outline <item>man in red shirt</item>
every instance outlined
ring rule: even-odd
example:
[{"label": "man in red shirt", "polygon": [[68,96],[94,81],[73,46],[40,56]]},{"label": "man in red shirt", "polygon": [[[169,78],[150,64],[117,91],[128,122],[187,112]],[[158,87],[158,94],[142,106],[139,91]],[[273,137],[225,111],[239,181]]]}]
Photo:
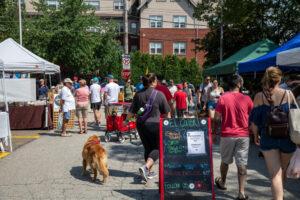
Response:
[{"label": "man in red shirt", "polygon": [[221,189],[226,190],[226,178],[229,166],[233,161],[234,156],[238,170],[239,194],[238,199],[247,199],[244,190],[246,182],[247,175],[247,171],[246,166],[248,161],[249,139],[249,124],[248,119],[253,107],[253,103],[251,99],[247,96],[240,93],[240,89],[242,88],[243,84],[243,78],[239,75],[235,75],[230,76],[229,83],[230,91],[226,93],[220,97],[215,110],[216,111],[215,118],[215,124],[213,132],[214,138],[217,131],[222,117],[220,149],[221,159],[220,173],[222,177],[217,177],[215,180],[217,186]]},{"label": "man in red shirt", "polygon": [[183,86],[181,84],[177,86],[178,91],[176,93],[175,91],[174,97],[176,104],[176,109],[177,117],[179,118],[183,118],[184,116],[184,112],[187,111],[188,99],[188,97],[186,93],[181,90],[183,90]]},{"label": "man in red shirt", "polygon": [[[167,101],[170,107],[171,111],[172,114],[173,112],[172,99],[172,95],[168,88],[162,85],[162,83],[163,77],[161,75],[157,75],[157,79],[158,79],[157,85],[155,89],[162,92],[166,98]],[[164,115],[160,116],[163,118],[164,118]]]}]

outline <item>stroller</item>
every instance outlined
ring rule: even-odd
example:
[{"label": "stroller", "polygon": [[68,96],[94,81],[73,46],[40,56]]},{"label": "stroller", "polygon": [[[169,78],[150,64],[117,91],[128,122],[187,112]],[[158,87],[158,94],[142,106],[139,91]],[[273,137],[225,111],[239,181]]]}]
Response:
[{"label": "stroller", "polygon": [[136,127],[136,122],[134,121],[130,121],[128,124],[128,126],[124,126],[122,122],[126,119],[127,115],[128,114],[124,113],[120,116],[117,115],[117,112],[113,112],[112,115],[107,117],[107,122],[105,136],[105,142],[109,142],[111,140],[111,136],[114,135],[116,135],[120,143],[124,143],[125,139],[125,136],[129,136],[130,140],[132,140],[132,136],[136,139],[138,139],[139,138],[138,133]]}]

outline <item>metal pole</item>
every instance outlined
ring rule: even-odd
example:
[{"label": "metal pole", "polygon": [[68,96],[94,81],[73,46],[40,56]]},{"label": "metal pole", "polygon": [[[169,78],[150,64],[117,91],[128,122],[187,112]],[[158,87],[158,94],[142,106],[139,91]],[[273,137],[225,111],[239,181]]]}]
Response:
[{"label": "metal pole", "polygon": [[127,0],[123,0],[124,4],[124,50],[125,54],[128,54],[128,2]]},{"label": "metal pole", "polygon": [[21,0],[18,0],[19,14],[19,33],[20,41],[20,45],[22,45],[22,20],[21,5]]},{"label": "metal pole", "polygon": [[3,68],[2,74],[3,86],[3,93],[5,104],[5,106],[6,112],[8,116],[6,124],[7,124],[7,129],[9,132],[8,137],[9,135],[9,140],[10,152],[14,151],[12,149],[11,133],[10,128],[9,114],[8,105],[7,98],[7,94],[5,77],[4,66]]},{"label": "metal pole", "polygon": [[49,78],[50,88],[51,90],[52,84],[51,75],[49,73]]},{"label": "metal pole", "polygon": [[221,0],[221,9],[220,24],[220,62],[224,61],[223,60],[223,9],[224,5],[223,0]]}]

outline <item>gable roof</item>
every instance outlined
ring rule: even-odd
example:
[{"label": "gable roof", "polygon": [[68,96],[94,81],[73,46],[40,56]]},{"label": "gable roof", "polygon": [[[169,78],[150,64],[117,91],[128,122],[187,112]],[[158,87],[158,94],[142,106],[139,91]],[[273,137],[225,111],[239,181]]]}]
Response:
[{"label": "gable roof", "polygon": [[[142,5],[138,5],[140,6],[136,9],[139,10],[145,6],[147,4],[153,0],[145,0],[140,4]],[[186,0],[189,1],[195,8],[197,5],[197,3],[193,0]]]}]

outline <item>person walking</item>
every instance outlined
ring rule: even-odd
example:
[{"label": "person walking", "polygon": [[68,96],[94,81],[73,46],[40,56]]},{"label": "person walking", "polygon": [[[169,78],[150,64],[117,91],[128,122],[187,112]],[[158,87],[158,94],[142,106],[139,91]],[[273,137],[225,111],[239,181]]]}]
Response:
[{"label": "person walking", "polygon": [[79,125],[80,131],[79,133],[81,134],[83,133],[82,126],[82,121],[84,121],[84,133],[87,134],[87,121],[89,105],[89,99],[90,93],[88,89],[86,89],[86,81],[84,80],[80,80],[79,83],[80,84],[80,88],[75,91],[76,105],[76,115],[78,118]]},{"label": "person walking", "polygon": [[140,78],[140,82],[138,84],[137,82],[136,89],[137,92],[142,90],[144,88],[142,80],[143,78],[143,76],[138,77]]},{"label": "person walking", "polygon": [[64,79],[64,81],[65,86],[61,89],[60,95],[61,99],[60,106],[60,111],[58,112],[63,112],[63,124],[61,134],[61,136],[66,137],[71,136],[71,134],[67,134],[66,132],[67,126],[68,123],[71,118],[71,111],[74,110],[75,110],[75,100],[73,96],[71,91],[73,87],[73,83],[71,79],[69,78]]},{"label": "person walking", "polygon": [[210,81],[210,76],[205,76],[205,82],[201,84],[200,84],[198,96],[198,103],[199,107],[203,109],[204,105],[205,106],[204,104],[206,97],[207,92],[210,87],[212,87],[212,85]]},{"label": "person walking", "polygon": [[[158,75],[156,76],[157,78],[157,87],[156,85],[155,89],[163,93],[165,96],[171,110],[171,113],[173,113],[174,107],[173,108],[172,98],[173,98],[171,93],[168,88],[163,85],[162,86],[163,77],[162,75]],[[162,113],[161,117],[163,118],[165,117]]]},{"label": "person walking", "polygon": [[144,149],[144,153],[145,165],[139,168],[139,171],[143,180],[147,182],[148,179],[154,178],[158,174],[154,173],[153,166],[154,162],[158,159],[159,153],[160,116],[161,113],[166,115],[167,118],[170,118],[170,108],[164,94],[154,89],[157,85],[157,78],[155,74],[149,73],[143,77],[143,81],[144,89],[139,92],[134,96],[133,101],[128,114],[126,118],[126,123],[136,114],[143,108],[154,92],[157,92],[152,105],[152,109],[147,118],[144,122],[137,121],[137,127],[138,133],[141,139]]},{"label": "person walking", "polygon": [[101,115],[101,111],[100,113],[101,105],[101,86],[98,84],[99,80],[96,76],[94,79],[93,77],[93,83],[90,87],[90,91],[91,109],[93,110],[94,116],[95,121],[92,124],[92,125],[99,126],[101,122],[100,123]]},{"label": "person walking", "polygon": [[76,90],[80,88],[80,84],[78,82],[78,77],[74,77],[73,79],[74,81],[73,86],[75,91]]},{"label": "person walking", "polygon": [[134,87],[131,84],[131,80],[129,79],[127,79],[124,87],[123,98],[124,102],[132,102],[133,98]]},{"label": "person walking", "polygon": [[185,92],[187,94],[188,98],[188,107],[191,106],[193,106],[193,102],[192,93],[191,89],[187,86],[189,86],[189,83],[185,81],[183,84],[183,92]]},{"label": "person walking", "polygon": [[187,112],[188,102],[188,97],[186,93],[184,92],[183,91],[183,87],[181,84],[177,86],[178,90],[174,95],[174,99],[176,103],[176,109],[177,117],[179,118],[183,118],[184,116],[184,112]]},{"label": "person walking", "polygon": [[172,109],[171,107],[172,112],[171,114],[173,118],[174,116],[175,118],[176,103],[175,99],[174,101],[174,95],[176,91],[177,93],[177,88],[174,84],[174,81],[172,80],[169,81],[169,86],[168,88],[173,98],[171,99]]},{"label": "person walking", "polygon": [[206,110],[206,105],[207,105],[209,117],[211,120],[212,127],[214,124],[215,110],[218,100],[224,92],[223,88],[218,86],[218,80],[216,79],[215,78],[212,82],[212,87],[209,88],[207,92],[206,99],[204,104],[203,109]]},{"label": "person walking", "polygon": [[[288,96],[287,92],[289,92],[290,98],[291,108],[295,108],[291,92],[285,90],[279,87],[282,77],[282,73],[280,69],[276,67],[269,67],[265,73],[262,81],[263,91],[255,95],[254,102],[254,108],[250,116],[251,128],[254,135],[254,141],[256,145],[260,146],[260,149],[263,154],[267,167],[270,176],[272,193],[274,200],[283,200],[283,189],[285,184],[287,167],[295,149],[296,151],[296,145],[291,140],[288,134],[280,138],[273,137],[267,133],[271,129],[266,129],[268,126],[267,122],[271,106],[279,107],[284,112],[288,114],[289,110],[288,105]],[[288,133],[288,127],[280,129],[279,133],[282,134],[286,131]]]},{"label": "person walking", "polygon": [[213,127],[213,137],[215,138],[218,131],[219,124],[222,118],[221,133],[220,148],[221,160],[220,171],[221,177],[217,177],[215,180],[216,186],[220,189],[226,190],[226,179],[229,166],[233,161],[233,157],[235,157],[237,168],[238,173],[239,193],[238,198],[243,200],[248,198],[245,192],[245,188],[247,175],[247,171],[246,167],[248,160],[249,140],[249,133],[248,126],[249,122],[248,119],[253,107],[253,103],[251,99],[247,96],[240,93],[240,90],[243,86],[243,78],[239,75],[234,74],[230,77],[229,81],[229,85],[230,91],[220,97],[215,110],[215,124]]},{"label": "person walking", "polygon": [[107,78],[108,83],[105,87],[104,92],[105,113],[105,117],[107,118],[107,116],[112,115],[112,112],[117,112],[117,108],[116,106],[112,106],[113,103],[118,103],[119,100],[120,88],[118,84],[114,83],[114,76],[112,75],[108,75]]}]

